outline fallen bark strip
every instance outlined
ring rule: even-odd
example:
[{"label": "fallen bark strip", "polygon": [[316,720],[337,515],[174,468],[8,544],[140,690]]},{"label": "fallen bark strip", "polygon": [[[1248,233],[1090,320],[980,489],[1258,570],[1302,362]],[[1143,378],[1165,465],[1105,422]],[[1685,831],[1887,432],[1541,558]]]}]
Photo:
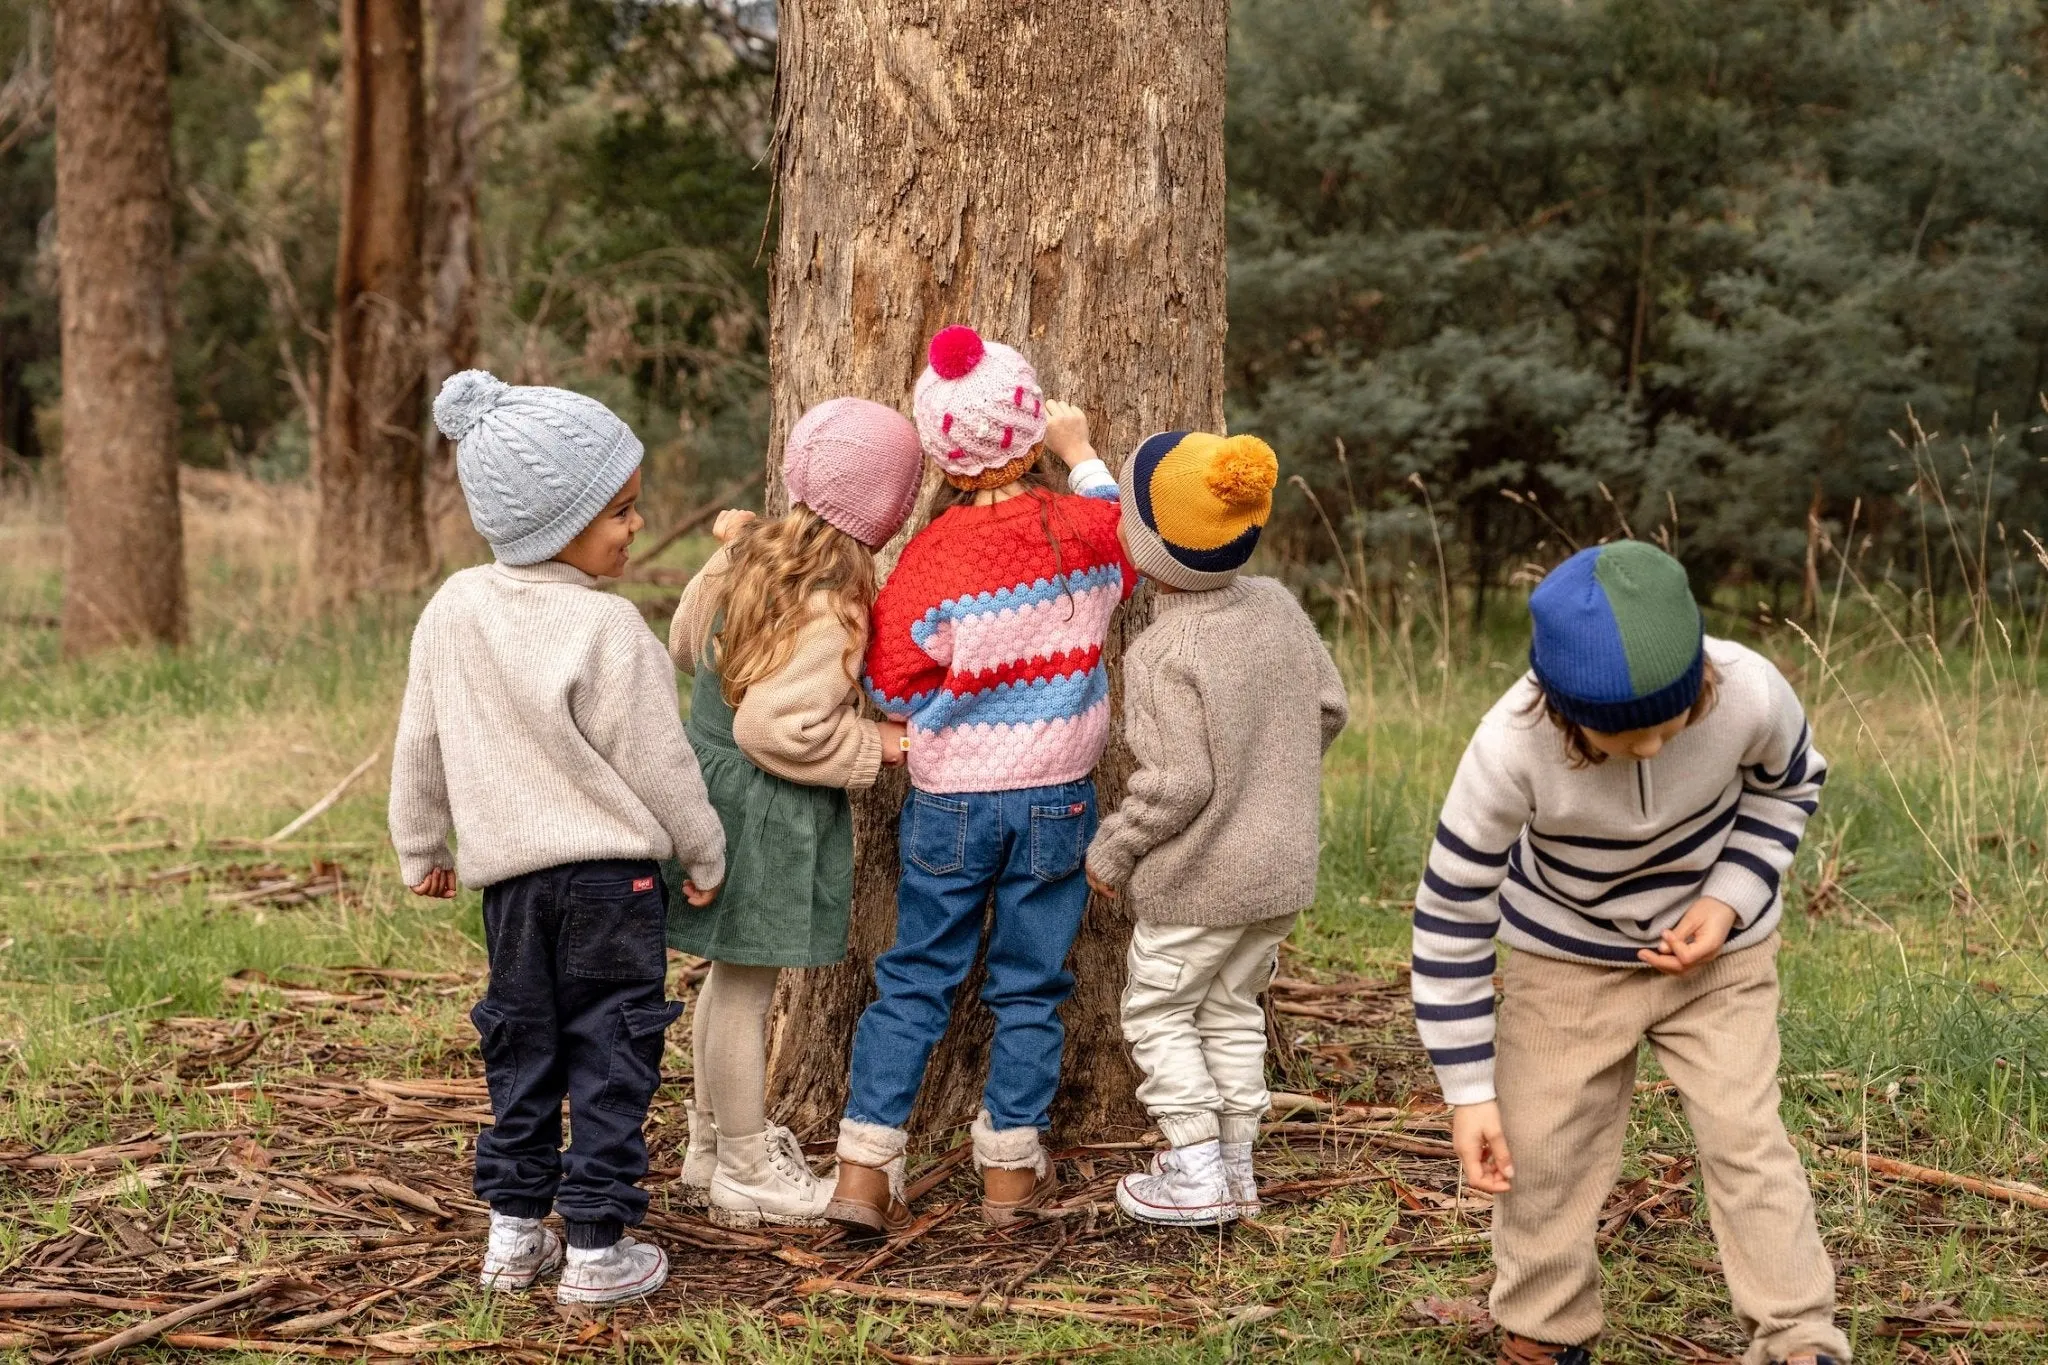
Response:
[{"label": "fallen bark strip", "polygon": [[1888,1318],[1875,1327],[1876,1336],[1906,1339],[1918,1337],[1960,1337],[1981,1333],[1988,1334],[2019,1333],[2038,1335],[2048,1331],[2048,1323],[2041,1320],[1932,1320]]},{"label": "fallen bark strip", "polygon": [[972,1141],[963,1140],[938,1158],[905,1187],[904,1196],[905,1203],[911,1203],[920,1198],[938,1185],[954,1170],[964,1163],[972,1153]]},{"label": "fallen bark strip", "polygon": [[[1191,1326],[1197,1321],[1193,1316],[1141,1305],[1119,1306],[1070,1303],[1032,1298],[1007,1298],[998,1303],[1002,1311],[1021,1316],[1140,1326]],[[983,1303],[985,1295],[854,1283],[822,1276],[798,1283],[791,1292],[803,1297],[824,1295],[858,1298],[917,1306],[969,1311]]]},{"label": "fallen bark strip", "polygon": [[130,1298],[67,1290],[0,1290],[0,1311],[18,1312],[90,1307],[118,1311],[157,1311],[175,1306],[174,1301],[161,1298]]},{"label": "fallen bark strip", "polygon": [[67,1359],[77,1361],[97,1359],[154,1338],[191,1320],[233,1305],[263,1296],[283,1283],[283,1277],[271,1276],[234,1290],[180,1308],[122,1330],[73,1352]]},{"label": "fallen bark strip", "polygon": [[283,1341],[264,1338],[230,1337],[198,1333],[170,1332],[161,1337],[165,1344],[182,1349],[246,1353],[286,1354],[319,1358],[361,1360],[366,1357],[366,1347],[361,1344],[350,1345],[301,1341]]},{"label": "fallen bark strip", "polygon": [[2017,1204],[2048,1212],[2048,1192],[2034,1186],[1956,1174],[1895,1159],[1865,1154],[1851,1149],[1829,1146],[1821,1149],[1839,1161],[1863,1167],[1870,1173],[1937,1188],[1956,1189],[1990,1199]]},{"label": "fallen bark strip", "polygon": [[379,1195],[391,1201],[436,1218],[448,1218],[448,1211],[430,1196],[399,1183],[379,1176],[357,1172],[329,1172],[314,1173],[313,1178],[324,1184]]}]

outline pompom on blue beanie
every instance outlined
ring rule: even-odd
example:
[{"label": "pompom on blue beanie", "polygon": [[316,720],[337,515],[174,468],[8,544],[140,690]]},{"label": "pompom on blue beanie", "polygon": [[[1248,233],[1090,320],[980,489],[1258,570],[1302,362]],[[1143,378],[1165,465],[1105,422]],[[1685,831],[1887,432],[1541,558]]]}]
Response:
[{"label": "pompom on blue beanie", "polygon": [[1704,668],[1702,617],[1681,564],[1651,544],[1629,540],[1580,550],[1551,572],[1531,594],[1529,606],[1533,624],[1530,666],[1554,709],[1567,720],[1594,732],[1613,734],[1658,726],[1690,710],[1701,692]]},{"label": "pompom on blue beanie", "polygon": [[552,559],[596,518],[642,463],[645,449],[627,424],[601,402],[583,395],[552,387],[508,385],[484,370],[468,370],[449,377],[434,401],[434,419],[442,434],[457,442],[456,468],[474,526],[503,564],[526,565]]}]

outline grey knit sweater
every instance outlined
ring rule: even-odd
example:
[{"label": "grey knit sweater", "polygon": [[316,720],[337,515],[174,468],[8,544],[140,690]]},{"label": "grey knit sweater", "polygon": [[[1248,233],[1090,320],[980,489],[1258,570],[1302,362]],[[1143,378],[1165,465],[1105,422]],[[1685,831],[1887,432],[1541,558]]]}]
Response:
[{"label": "grey knit sweater", "polygon": [[1321,804],[1321,757],[1349,719],[1346,689],[1319,635],[1289,590],[1273,579],[1245,577],[1214,590],[1158,595],[1155,621],[1132,643],[1124,662],[1125,728],[1139,764],[1119,808],[1104,821],[1087,857],[1089,872],[1112,887],[1128,884],[1133,916],[1156,923],[1222,926],[1247,923],[1308,907],[1316,896]]},{"label": "grey knit sweater", "polygon": [[[466,886],[485,886],[534,870],[582,860],[679,858],[691,879],[709,889],[724,880],[724,836],[680,720],[674,676],[667,654],[629,601],[594,589],[601,581],[558,561],[525,566],[487,565],[455,573],[427,604],[413,635],[408,679],[394,754],[388,815],[405,882],[414,886],[435,867],[453,866]],[[447,843],[451,830],[458,840],[452,860]]]}]

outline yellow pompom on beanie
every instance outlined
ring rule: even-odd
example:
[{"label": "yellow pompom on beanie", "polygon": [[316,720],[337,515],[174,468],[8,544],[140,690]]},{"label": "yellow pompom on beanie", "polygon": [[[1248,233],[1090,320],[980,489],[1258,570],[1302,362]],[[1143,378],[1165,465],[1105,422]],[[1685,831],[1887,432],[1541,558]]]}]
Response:
[{"label": "yellow pompom on beanie", "polygon": [[1174,431],[1161,433],[1144,441],[1128,462],[1120,484],[1125,540],[1135,566],[1148,577],[1186,591],[1208,590],[1229,583],[1251,556],[1271,512],[1272,495],[1279,478],[1278,460],[1269,446],[1256,436]]}]

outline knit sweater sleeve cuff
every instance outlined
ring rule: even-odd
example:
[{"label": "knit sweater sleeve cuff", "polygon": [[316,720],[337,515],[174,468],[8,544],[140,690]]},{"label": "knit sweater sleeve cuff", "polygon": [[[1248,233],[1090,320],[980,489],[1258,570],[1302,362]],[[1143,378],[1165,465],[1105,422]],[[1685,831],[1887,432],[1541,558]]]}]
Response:
[{"label": "knit sweater sleeve cuff", "polygon": [[1701,886],[1701,895],[1721,901],[1735,910],[1737,928],[1747,928],[1767,912],[1777,895],[1776,883],[1767,883],[1758,872],[1740,863],[1724,860],[1713,868]]},{"label": "knit sweater sleeve cuff", "polygon": [[1084,461],[1069,471],[1069,489],[1074,494],[1108,500],[1116,499],[1119,495],[1119,486],[1104,461],[1099,458]]},{"label": "knit sweater sleeve cuff", "polygon": [[435,870],[454,867],[454,860],[444,843],[437,849],[414,852],[401,851],[399,855],[401,876],[405,885],[409,888],[417,885]]},{"label": "knit sweater sleeve cuff", "polygon": [[844,786],[849,790],[866,790],[872,788],[878,779],[883,759],[881,733],[878,724],[863,717],[858,722],[858,741]]},{"label": "knit sweater sleeve cuff", "polygon": [[1105,825],[1090,846],[1086,858],[1087,871],[1097,880],[1108,886],[1120,888],[1127,884],[1135,868],[1137,856],[1119,836],[1123,828],[1111,822]]},{"label": "knit sweater sleeve cuff", "polygon": [[1438,1078],[1446,1103],[1458,1107],[1494,1102],[1497,1098],[1494,1080],[1494,1062],[1489,1060],[1438,1069]]},{"label": "knit sweater sleeve cuff", "polygon": [[702,890],[715,889],[723,884],[727,870],[724,856],[722,852],[714,858],[692,862],[685,865],[685,872],[691,882]]}]

